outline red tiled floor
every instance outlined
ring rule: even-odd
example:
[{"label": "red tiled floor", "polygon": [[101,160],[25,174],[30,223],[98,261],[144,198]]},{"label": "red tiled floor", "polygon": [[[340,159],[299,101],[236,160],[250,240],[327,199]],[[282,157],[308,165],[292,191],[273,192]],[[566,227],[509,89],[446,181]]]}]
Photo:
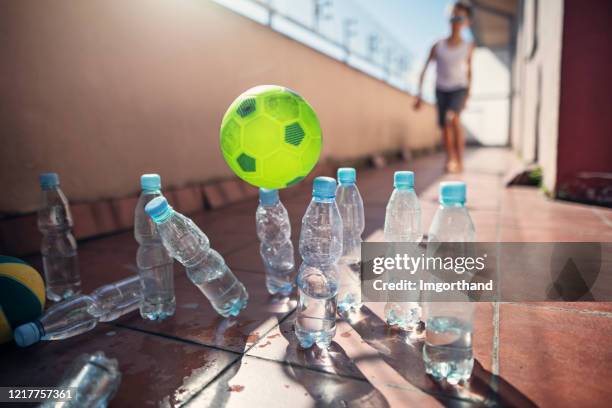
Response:
[{"label": "red tiled floor", "polygon": [[[254,195],[248,200],[192,216],[250,292],[249,307],[236,319],[221,319],[185,275],[184,268],[176,264],[177,315],[161,323],[142,321],[136,312],[98,330],[72,339],[17,352],[11,345],[0,347],[3,361],[23,378],[31,376],[47,386],[50,377],[32,375],[44,364],[64,365],[79,351],[98,347],[116,353],[126,374],[125,385],[111,406],[134,406],[166,400],[171,404],[188,401],[191,406],[282,406],[286,405],[305,406],[337,404],[393,406],[462,406],[474,404],[518,406],[595,406],[612,398],[612,391],[606,379],[612,360],[608,345],[612,334],[612,303],[579,302],[532,303],[528,305],[480,303],[476,306],[473,346],[477,363],[470,385],[457,389],[437,384],[423,373],[418,340],[411,342],[384,324],[380,304],[372,304],[348,323],[340,321],[327,367],[296,348],[292,329],[294,302],[284,303],[267,296],[254,221],[257,200]],[[527,242],[557,240],[612,242],[612,210],[548,200],[536,188],[504,187],[507,169],[513,167],[513,154],[503,149],[480,149],[468,152],[463,176],[442,176],[443,154],[437,154],[375,170],[358,170],[358,185],[364,198],[366,214],[366,236],[380,236],[386,203],[392,190],[393,172],[401,169],[414,170],[423,214],[423,232],[427,231],[437,205],[437,181],[462,178],[468,185],[468,205],[480,241],[515,240]],[[135,273],[134,257],[137,247],[131,231],[78,243],[84,292]],[[293,242],[297,244],[301,218],[310,200],[311,182],[304,182],[280,193],[291,217]],[[537,288],[549,278],[544,272],[526,271],[525,284]],[[229,193],[218,188],[219,207],[245,191],[241,188]],[[17,370],[19,356],[28,355],[27,369]],[[39,255],[27,259],[40,268]],[[335,169],[326,165],[325,174],[333,175]],[[118,334],[106,337],[108,327]],[[611,278],[608,270],[601,282]],[[80,227],[87,233],[87,223]]]},{"label": "red tiled floor", "polygon": [[83,353],[93,353],[101,350],[109,357],[117,359],[122,376],[121,385],[110,406],[123,407],[157,406],[164,403],[168,406],[175,406],[187,400],[227,367],[240,357],[236,354],[104,324],[85,334],[61,341],[41,342],[27,349],[19,349],[12,344],[0,346],[2,357],[2,370],[0,370],[0,383],[4,386],[33,386],[46,387],[56,385],[59,381],[62,374],[76,357]]},{"label": "red tiled floor", "polygon": [[612,314],[602,315],[564,311],[544,307],[515,304],[502,304],[500,314],[500,375],[527,394],[539,405],[555,407],[596,406],[609,406],[609,401],[612,390],[608,379],[612,366],[612,351],[609,346],[612,335]]},{"label": "red tiled floor", "polygon": [[127,327],[187,340],[198,343],[241,353],[247,350],[250,345],[274,327],[280,319],[293,310],[295,306],[295,301],[287,300],[279,301],[268,294],[265,285],[264,275],[242,272],[234,269],[234,273],[247,288],[249,295],[248,305],[237,318],[225,319],[216,314],[207,299],[187,277],[181,266],[175,275],[175,287],[177,311],[174,317],[161,322],[145,321],[135,313],[120,319],[116,322],[123,327]]},{"label": "red tiled floor", "polygon": [[402,388],[387,384],[379,384],[372,380],[378,386],[374,386],[371,382],[350,377],[331,374],[294,365],[281,364],[277,362],[247,356],[235,364],[218,379],[187,404],[188,407],[214,406],[239,407],[289,406],[293,407],[354,406],[380,407],[401,406],[435,407],[443,405],[433,398],[409,386]]}]

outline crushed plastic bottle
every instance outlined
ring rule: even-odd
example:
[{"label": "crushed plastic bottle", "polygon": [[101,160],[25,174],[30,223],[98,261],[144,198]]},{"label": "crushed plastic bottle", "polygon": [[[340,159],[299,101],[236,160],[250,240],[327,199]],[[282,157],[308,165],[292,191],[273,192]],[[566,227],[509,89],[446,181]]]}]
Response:
[{"label": "crushed plastic bottle", "polygon": [[173,209],[164,197],[160,196],[155,198],[146,205],[145,210],[156,224],[164,246],[171,256],[185,266],[188,277],[208,299],[216,312],[224,317],[237,316],[247,304],[248,294],[244,286],[227,266],[222,256],[210,247],[208,238],[197,226],[193,221]]},{"label": "crushed plastic bottle", "polygon": [[58,407],[67,408],[105,408],[115,395],[120,385],[122,376],[116,359],[108,358],[101,350],[92,354],[84,354],[79,356],[65,373],[61,382],[56,386],[66,393],[70,393],[70,399],[66,399],[62,402],[48,400],[39,407],[43,408],[54,408]]}]

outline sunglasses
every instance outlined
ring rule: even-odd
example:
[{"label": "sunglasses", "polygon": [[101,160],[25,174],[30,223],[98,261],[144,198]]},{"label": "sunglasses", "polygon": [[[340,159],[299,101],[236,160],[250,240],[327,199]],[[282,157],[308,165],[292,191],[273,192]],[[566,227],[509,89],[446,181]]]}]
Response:
[{"label": "sunglasses", "polygon": [[453,16],[450,18],[450,22],[453,23],[461,23],[465,21],[467,19],[463,16]]}]

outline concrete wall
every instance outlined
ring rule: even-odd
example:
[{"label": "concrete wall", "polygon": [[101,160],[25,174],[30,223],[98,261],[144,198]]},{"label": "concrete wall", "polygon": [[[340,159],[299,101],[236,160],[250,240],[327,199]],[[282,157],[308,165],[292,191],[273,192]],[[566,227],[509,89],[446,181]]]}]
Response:
[{"label": "concrete wall", "polygon": [[516,56],[514,62],[512,119],[511,128],[511,139],[513,147],[525,161],[537,163],[543,167],[544,186],[552,192],[555,187],[557,167],[557,156],[561,63],[563,24],[563,2],[558,0],[522,0],[522,14],[519,12]]},{"label": "concrete wall", "polygon": [[60,174],[64,190],[73,202],[118,197],[137,191],[139,174],[155,171],[161,173],[166,186],[176,186],[231,174],[218,149],[218,128],[223,113],[232,100],[245,89],[259,84],[270,83],[286,85],[300,92],[318,112],[324,133],[323,156],[344,159],[396,148],[420,148],[437,144],[439,139],[434,110],[429,106],[417,114],[411,108],[413,100],[410,96],[211,2],[200,0],[104,0],[39,2],[35,0],[4,1],[0,18],[0,112],[2,143],[0,159],[0,185],[5,186],[0,201],[0,213],[20,213],[35,210],[38,204],[37,174],[44,171],[55,171]]}]

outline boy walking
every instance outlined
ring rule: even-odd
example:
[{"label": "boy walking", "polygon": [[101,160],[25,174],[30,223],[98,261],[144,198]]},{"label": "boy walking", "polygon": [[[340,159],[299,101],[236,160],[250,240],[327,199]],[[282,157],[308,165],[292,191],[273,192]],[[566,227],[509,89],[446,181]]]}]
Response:
[{"label": "boy walking", "polygon": [[443,139],[447,154],[446,171],[453,173],[461,172],[463,167],[464,135],[460,120],[460,115],[469,96],[472,76],[471,64],[474,44],[463,39],[461,33],[464,28],[469,26],[472,12],[470,6],[457,1],[453,8],[450,23],[451,32],[450,36],[435,43],[432,47],[420,77],[415,109],[419,109],[421,105],[421,94],[425,73],[431,61],[436,60],[436,100],[438,115],[438,124],[443,132]]}]

